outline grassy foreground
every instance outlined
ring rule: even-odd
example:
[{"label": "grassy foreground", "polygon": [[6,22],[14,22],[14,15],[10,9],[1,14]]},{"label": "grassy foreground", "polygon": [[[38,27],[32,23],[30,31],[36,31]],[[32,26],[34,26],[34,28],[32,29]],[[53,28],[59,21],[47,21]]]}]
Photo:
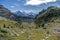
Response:
[{"label": "grassy foreground", "polygon": [[39,28],[36,28],[35,24],[33,23],[29,23],[23,22],[21,25],[18,23],[17,22],[8,20],[9,21],[1,20],[0,21],[0,40],[60,40],[60,34],[53,32],[54,29],[53,28],[58,26],[60,23],[55,22],[48,24],[46,28],[41,28],[43,27]]}]

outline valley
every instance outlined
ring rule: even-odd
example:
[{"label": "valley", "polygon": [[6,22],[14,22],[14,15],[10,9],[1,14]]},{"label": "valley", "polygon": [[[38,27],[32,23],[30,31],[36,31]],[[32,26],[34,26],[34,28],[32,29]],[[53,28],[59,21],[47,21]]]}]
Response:
[{"label": "valley", "polygon": [[29,15],[25,14],[25,16],[23,13],[23,17],[20,12],[21,11],[17,12],[20,14],[18,15],[17,15],[13,13],[6,8],[1,5],[0,6],[0,40],[60,40],[60,8],[53,6],[46,8],[48,9],[43,10],[40,12],[38,12],[40,13],[35,15],[35,16],[31,14]]}]

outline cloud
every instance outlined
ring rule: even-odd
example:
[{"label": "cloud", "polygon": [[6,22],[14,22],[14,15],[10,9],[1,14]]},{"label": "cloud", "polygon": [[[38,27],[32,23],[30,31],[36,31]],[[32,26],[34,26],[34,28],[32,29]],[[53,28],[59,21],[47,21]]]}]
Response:
[{"label": "cloud", "polygon": [[58,0],[26,0],[26,3],[23,5],[40,5],[44,3],[52,2],[56,2]]},{"label": "cloud", "polygon": [[11,6],[9,7],[14,8],[16,6]]}]

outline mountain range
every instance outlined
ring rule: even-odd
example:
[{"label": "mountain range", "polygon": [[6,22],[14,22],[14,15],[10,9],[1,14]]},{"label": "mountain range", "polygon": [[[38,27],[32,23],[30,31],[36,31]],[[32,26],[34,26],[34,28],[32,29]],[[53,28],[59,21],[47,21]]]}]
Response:
[{"label": "mountain range", "polygon": [[35,18],[36,14],[32,13],[33,12],[27,13],[19,11],[15,12],[12,12],[6,8],[2,5],[0,5],[0,16],[3,17],[4,17],[11,20],[18,21],[27,21],[25,22],[30,21],[30,22],[33,21]]},{"label": "mountain range", "polygon": [[16,11],[15,13],[16,15],[24,17],[24,16],[27,17],[33,17],[33,18],[38,14],[36,14],[32,12],[26,13],[27,12]]},{"label": "mountain range", "polygon": [[16,11],[15,14],[19,16],[21,21],[30,22],[34,21],[35,17],[37,14],[36,14],[32,12],[26,13],[27,12]]}]

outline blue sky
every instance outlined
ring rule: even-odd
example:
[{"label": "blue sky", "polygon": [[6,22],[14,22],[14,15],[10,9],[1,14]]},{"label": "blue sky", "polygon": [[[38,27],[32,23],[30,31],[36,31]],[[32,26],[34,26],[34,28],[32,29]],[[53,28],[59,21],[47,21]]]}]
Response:
[{"label": "blue sky", "polygon": [[43,9],[47,8],[49,6],[56,6],[60,7],[60,0],[0,0],[0,4],[1,4],[5,7],[7,8],[13,12],[14,11],[18,11],[18,10],[27,12],[31,12],[31,11],[35,13],[37,13]]}]

